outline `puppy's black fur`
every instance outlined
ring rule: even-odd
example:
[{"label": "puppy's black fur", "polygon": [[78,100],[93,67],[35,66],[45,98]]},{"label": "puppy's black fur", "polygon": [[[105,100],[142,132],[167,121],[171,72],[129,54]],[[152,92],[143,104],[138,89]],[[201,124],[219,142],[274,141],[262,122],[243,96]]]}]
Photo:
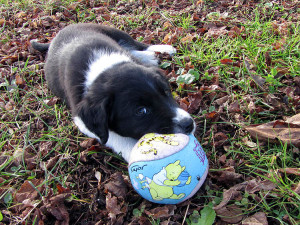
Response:
[{"label": "puppy's black fur", "polygon": [[[42,51],[48,50],[45,68],[46,79],[52,92],[66,101],[72,112],[73,117],[81,121],[77,124],[81,131],[89,136],[97,138],[103,145],[107,142],[112,131],[119,137],[128,137],[136,140],[145,134],[150,132],[161,133],[183,133],[188,134],[194,131],[194,123],[191,117],[178,107],[172,96],[167,80],[157,67],[152,66],[156,64],[154,51],[151,53],[150,46],[136,41],[124,32],[112,28],[94,24],[78,24],[69,26],[60,31],[50,44],[42,44],[32,41],[32,46],[36,49]],[[112,64],[111,67],[103,64],[96,65],[100,73],[95,72],[95,64],[103,57],[114,55],[105,64]],[[131,151],[128,149],[113,149],[124,156],[124,151]],[[111,140],[110,147],[114,148],[113,143],[121,140]],[[89,77],[93,77],[92,82],[88,83]],[[94,72],[89,74],[89,70]],[[116,63],[110,61],[116,60]]]}]

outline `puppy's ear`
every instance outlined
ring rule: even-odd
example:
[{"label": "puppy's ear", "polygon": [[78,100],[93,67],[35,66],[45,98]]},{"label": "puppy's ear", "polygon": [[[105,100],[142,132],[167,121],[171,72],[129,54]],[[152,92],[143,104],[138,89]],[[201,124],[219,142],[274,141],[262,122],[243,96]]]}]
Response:
[{"label": "puppy's ear", "polygon": [[79,129],[88,136],[93,137],[95,134],[101,140],[101,144],[105,144],[107,142],[108,138],[108,113],[109,100],[108,96],[107,98],[103,98],[100,102],[94,101],[89,100],[91,99],[85,98],[77,105],[75,114],[80,118],[83,123],[82,125],[82,129],[79,125]]}]

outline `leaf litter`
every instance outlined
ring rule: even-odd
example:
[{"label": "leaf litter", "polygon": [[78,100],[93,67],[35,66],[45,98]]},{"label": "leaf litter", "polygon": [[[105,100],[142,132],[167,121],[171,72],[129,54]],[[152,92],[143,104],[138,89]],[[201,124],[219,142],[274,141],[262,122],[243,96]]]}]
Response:
[{"label": "leaf litter", "polygon": [[[73,138],[80,135],[76,129],[72,130],[73,134],[66,137],[59,137],[61,127],[72,126],[70,115],[65,108],[52,114],[44,113],[50,107],[62,107],[62,102],[56,97],[51,96],[42,80],[45,55],[37,52],[30,47],[29,40],[38,39],[42,42],[50,42],[58,31],[70,23],[77,22],[83,18],[79,11],[83,13],[87,21],[111,25],[115,22],[133,37],[138,38],[149,44],[160,44],[187,45],[202,38],[212,40],[225,37],[246,39],[248,35],[244,26],[248,11],[257,7],[259,1],[198,1],[194,4],[189,1],[140,1],[116,2],[81,1],[65,6],[59,1],[51,1],[52,13],[37,6],[23,10],[16,8],[1,8],[0,24],[4,29],[1,34],[0,51],[0,88],[1,132],[12,137],[11,141],[3,143],[0,159],[1,172],[12,173],[22,167],[26,167],[27,179],[11,178],[5,174],[1,179],[0,196],[2,223],[7,224],[16,224],[35,220],[40,224],[149,224],[158,220],[162,224],[180,224],[193,221],[197,224],[213,224],[270,224],[274,221],[264,212],[248,212],[246,207],[231,202],[242,202],[246,194],[250,194],[251,198],[259,202],[278,193],[278,187],[276,183],[239,172],[239,166],[249,163],[246,159],[227,157],[229,148],[230,137],[235,137],[239,131],[244,138],[249,131],[252,141],[247,137],[240,143],[236,143],[236,148],[243,144],[257,150],[257,139],[262,145],[270,142],[283,143],[294,146],[295,156],[299,154],[299,114],[287,119],[283,115],[294,115],[299,112],[300,100],[299,77],[290,76],[290,68],[278,59],[273,58],[271,51],[266,51],[264,55],[267,72],[276,65],[277,74],[286,86],[279,88],[277,94],[246,95],[241,98],[238,93],[244,91],[237,85],[233,85],[231,94],[219,78],[221,70],[233,71],[231,79],[238,74],[234,69],[244,68],[248,73],[251,87],[257,91],[267,93],[267,78],[259,75],[253,61],[243,56],[223,58],[215,65],[204,71],[198,70],[197,64],[186,58],[182,68],[172,61],[168,63],[164,69],[176,94],[176,99],[183,108],[195,116],[198,127],[196,134],[205,148],[212,147],[215,152],[207,152],[208,157],[216,160],[210,162],[210,166],[213,170],[200,190],[192,199],[178,205],[158,205],[145,201],[135,193],[126,174],[126,165],[117,157],[112,156],[110,150],[102,146],[93,139]],[[283,12],[275,11],[270,31],[282,38],[272,44],[272,51],[282,51],[287,46],[287,38],[291,33],[292,24],[297,20],[295,15],[289,22],[281,17]],[[189,13],[194,28],[182,28],[173,21],[162,16],[161,10],[166,10],[172,15]],[[250,126],[246,123],[248,115],[254,115],[261,112],[278,113],[274,121]],[[207,204],[215,199],[209,196],[205,201],[209,189],[217,191],[223,189],[222,200],[211,209]],[[157,9],[143,22],[131,15],[138,9]],[[299,168],[286,167],[276,171],[282,176],[299,176]],[[66,146],[52,137],[41,138],[50,131],[50,125],[58,137],[70,142]],[[289,1],[281,3],[290,13],[294,12],[295,4]],[[293,185],[291,195],[299,194],[299,182]],[[17,137],[25,137],[24,143],[18,144]],[[16,146],[21,147],[22,156],[14,150]],[[162,59],[171,59],[168,55],[158,55]],[[20,101],[12,97],[13,92],[19,96]],[[26,140],[42,140],[27,144]],[[62,174],[66,174],[63,180],[58,177]],[[29,171],[37,174],[32,178]],[[292,221],[287,217],[282,217],[286,221]],[[202,79],[205,73],[209,79]],[[62,151],[68,147],[68,154]],[[138,212],[137,216],[133,216],[133,211]],[[178,88],[189,92],[181,92]],[[11,156],[10,151],[16,152]],[[78,158],[71,156],[78,154]],[[245,129],[240,130],[238,125]],[[10,208],[5,207],[12,203]]]}]

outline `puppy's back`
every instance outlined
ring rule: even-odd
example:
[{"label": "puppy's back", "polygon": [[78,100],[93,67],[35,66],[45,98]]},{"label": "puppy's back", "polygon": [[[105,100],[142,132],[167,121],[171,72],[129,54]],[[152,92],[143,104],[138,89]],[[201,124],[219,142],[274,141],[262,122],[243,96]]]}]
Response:
[{"label": "puppy's back", "polygon": [[[66,91],[74,88],[74,87],[83,89],[80,84],[84,81],[85,74],[88,69],[89,63],[92,59],[94,52],[101,49],[101,50],[109,52],[120,52],[124,53],[124,50],[112,39],[103,33],[102,32],[106,27],[94,24],[75,24],[66,27],[58,33],[51,43],[48,52],[45,68],[45,75],[49,87],[54,94],[62,98],[70,105],[69,97]],[[82,93],[79,89],[77,93]]]}]

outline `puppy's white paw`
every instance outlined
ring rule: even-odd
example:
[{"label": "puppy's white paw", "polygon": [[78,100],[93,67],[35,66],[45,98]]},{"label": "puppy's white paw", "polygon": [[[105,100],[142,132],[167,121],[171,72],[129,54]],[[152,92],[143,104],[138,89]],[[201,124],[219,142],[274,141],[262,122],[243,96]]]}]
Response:
[{"label": "puppy's white paw", "polygon": [[149,46],[146,50],[147,51],[158,52],[162,53],[166,53],[172,56],[172,55],[176,54],[176,49],[170,45],[153,45]]}]

